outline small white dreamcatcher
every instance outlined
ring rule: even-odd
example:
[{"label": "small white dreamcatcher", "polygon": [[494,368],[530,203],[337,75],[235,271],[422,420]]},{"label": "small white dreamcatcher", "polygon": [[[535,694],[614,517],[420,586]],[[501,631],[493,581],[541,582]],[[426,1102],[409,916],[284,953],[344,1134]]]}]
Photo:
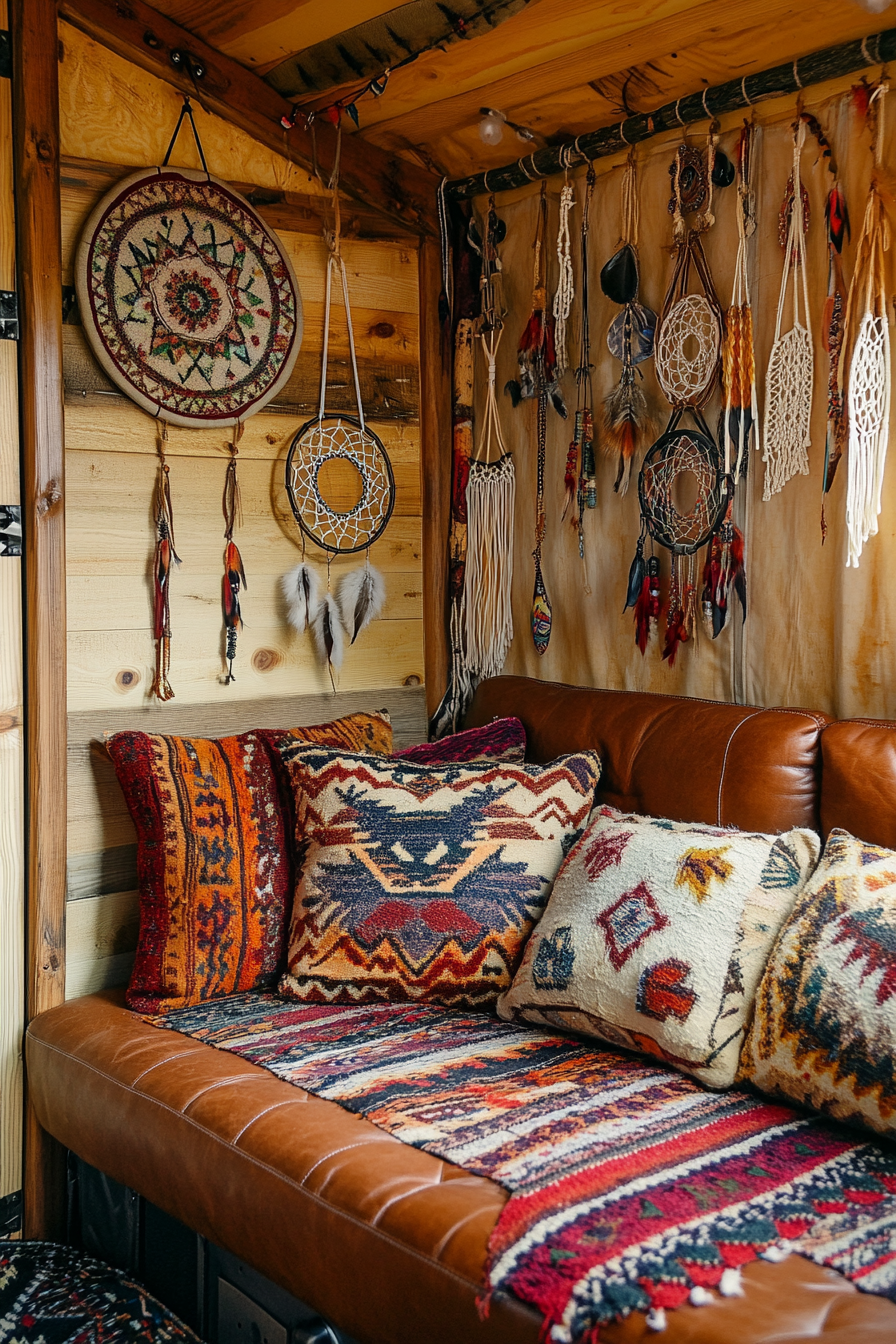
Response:
[{"label": "small white dreamcatcher", "polygon": [[[394,506],[394,478],[390,459],[382,442],[365,422],[356,357],[346,270],[340,247],[340,214],[338,190],[339,147],[331,183],[334,211],[334,230],[325,234],[328,250],[319,414],[302,426],[291,442],[286,461],[285,484],[290,505],[302,536],[302,561],[281,580],[290,622],[300,633],[311,627],[319,660],[327,666],[333,686],[344,655],[344,634],[353,644],[359,633],[380,614],[386,597],[382,575],[370,565],[369,550],[388,525]],[[333,276],[338,271],[341,279],[358,416],[326,411],[328,346]],[[359,496],[343,510],[330,503],[322,490],[321,473],[333,464],[345,463],[358,474]],[[353,553],[366,550],[366,564],[343,575],[334,596],[330,590],[330,562],[333,555]],[[321,596],[318,574],[305,560],[306,538],[327,552],[327,591]]]}]

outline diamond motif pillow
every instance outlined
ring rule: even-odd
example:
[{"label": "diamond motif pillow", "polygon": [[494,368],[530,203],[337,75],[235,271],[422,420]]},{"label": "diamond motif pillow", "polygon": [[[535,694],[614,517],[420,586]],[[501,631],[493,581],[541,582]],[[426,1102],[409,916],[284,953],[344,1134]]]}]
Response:
[{"label": "diamond motif pillow", "polygon": [[297,841],[304,850],[304,866],[296,888],[286,974],[278,987],[284,996],[314,1002],[420,1001],[469,1006],[490,1004],[510,985],[528,935],[543,910],[563,854],[589,816],[601,769],[594,753],[571,754],[545,766],[503,764],[481,767],[450,765],[435,769],[404,761],[340,754],[296,745],[281,748],[296,794]]},{"label": "diamond motif pillow", "polygon": [[[137,954],[126,998],[130,1007],[143,1012],[160,1012],[269,983],[282,968],[293,872],[274,760],[262,731],[213,740],[120,731],[105,742],[137,830],[140,921]],[[392,728],[387,714],[353,714],[332,723],[291,730],[286,738],[388,753],[392,747]]]},{"label": "diamond motif pillow", "polygon": [[521,763],[525,760],[526,734],[522,722],[514,716],[495,720],[481,727],[464,730],[433,742],[421,744],[393,753],[397,757],[428,765],[461,762],[469,764],[496,761]]},{"label": "diamond motif pillow", "polygon": [[547,909],[530,941],[512,987],[498,1002],[499,1015],[573,1030],[660,1057],[712,1087],[725,1088],[734,1084],[742,1041],[754,995],[776,935],[819,857],[819,838],[810,830],[794,830],[778,837],[627,815],[601,804],[561,868]]},{"label": "diamond motif pillow", "polygon": [[742,1058],[742,1074],[763,1090],[883,1133],[896,1134],[896,852],[859,841],[844,830],[830,832],[819,866],[799,898],[776,943],[757,994],[755,1015]]}]

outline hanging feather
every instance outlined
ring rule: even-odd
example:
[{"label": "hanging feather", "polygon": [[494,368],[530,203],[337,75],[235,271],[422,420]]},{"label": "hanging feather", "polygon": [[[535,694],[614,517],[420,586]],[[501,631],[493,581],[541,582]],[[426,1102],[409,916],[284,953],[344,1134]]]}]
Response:
[{"label": "hanging feather", "polygon": [[181,564],[175,548],[172,507],[170,489],[169,468],[165,460],[164,446],[167,441],[167,425],[161,428],[159,450],[160,465],[157,479],[155,504],[157,537],[153,568],[153,580],[154,612],[153,635],[156,642],[156,666],[151,693],[163,703],[175,697],[169,680],[171,627],[170,620],[170,578],[172,565]]},{"label": "hanging feather", "polygon": [[566,419],[568,413],[559,383],[555,339],[555,318],[548,304],[545,275],[545,248],[547,217],[546,191],[542,185],[533,249],[535,253],[532,304],[530,314],[519,341],[517,355],[519,379],[509,381],[504,390],[510,394],[514,407],[522,399],[547,398],[562,418]]},{"label": "hanging feather", "polygon": [[624,611],[636,606],[647,577],[647,565],[643,557],[644,537],[643,532],[637,543],[635,556],[631,564],[628,579],[626,601],[623,609]]},{"label": "hanging feather", "polygon": [[222,607],[226,636],[226,650],[225,654],[228,664],[228,673],[224,684],[229,684],[235,680],[233,672],[233,663],[236,656],[237,632],[243,627],[239,601],[240,587],[248,588],[242,560],[236,544],[229,540],[225,549],[224,565],[225,569],[222,584]]},{"label": "hanging feather", "polygon": [[647,564],[647,573],[643,581],[641,591],[635,605],[635,624],[636,632],[635,639],[642,656],[645,654],[648,643],[656,634],[662,609],[659,580],[660,569],[657,557],[651,556]]},{"label": "hanging feather", "polygon": [[691,639],[692,612],[691,593],[687,584],[682,591],[681,574],[682,559],[677,555],[673,555],[672,571],[664,646],[662,659],[667,660],[670,666],[674,666],[679,647]]},{"label": "hanging feather", "polygon": [[[561,515],[561,521],[565,520],[576,495],[578,484],[578,468],[582,415],[580,411],[576,413],[576,436],[570,444],[567,453],[564,481],[565,492],[563,509]],[[574,514],[570,521],[574,527],[577,526],[577,519]]]},{"label": "hanging feather", "polygon": [[829,192],[825,207],[825,218],[830,242],[838,254],[842,253],[844,241],[850,241],[851,231],[847,202],[841,189],[835,184]]},{"label": "hanging feather", "polygon": [[336,689],[334,674],[338,674],[342,664],[344,655],[344,637],[339,606],[334,596],[327,592],[319,604],[311,626],[318,658],[321,663],[327,666],[334,693]]},{"label": "hanging feather", "polygon": [[369,564],[344,574],[338,586],[336,597],[343,625],[352,645],[364,628],[380,615],[385,602],[385,585],[382,575]]},{"label": "hanging feather", "polygon": [[320,583],[316,572],[310,565],[303,561],[296,566],[281,578],[281,590],[287,605],[287,620],[299,634],[304,633],[315,620],[320,604]]},{"label": "hanging feather", "polygon": [[618,384],[604,400],[604,426],[606,431],[602,446],[610,454],[618,455],[618,465],[614,488],[616,494],[625,495],[629,484],[633,457],[643,444],[646,438],[647,402],[642,388],[635,382],[634,369],[624,366],[622,375]]}]

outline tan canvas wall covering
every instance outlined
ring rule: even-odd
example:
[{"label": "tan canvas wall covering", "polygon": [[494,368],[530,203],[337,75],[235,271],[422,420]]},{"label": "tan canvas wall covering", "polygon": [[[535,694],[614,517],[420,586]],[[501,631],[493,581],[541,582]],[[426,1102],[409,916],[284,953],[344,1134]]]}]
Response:
[{"label": "tan canvas wall covering", "polygon": [[[846,570],[846,462],[842,461],[826,506],[828,540],[821,546],[820,515],[825,433],[827,362],[821,343],[821,319],[827,284],[827,248],[823,208],[830,177],[814,141],[808,138],[801,166],[813,213],[807,242],[811,319],[816,361],[809,476],[797,476],[767,504],[762,501],[764,464],[755,452],[736,504],[746,536],[750,611],[744,629],[731,624],[714,642],[700,632],[696,643],[682,648],[671,670],[654,647],[642,658],[635,646],[632,612],[623,613],[627,575],[640,528],[635,477],[625,499],[613,495],[615,463],[598,454],[598,509],[586,516],[587,594],[573,529],[561,521],[564,467],[575,405],[574,376],[563,379],[571,419],[563,423],[549,408],[544,576],[553,607],[553,634],[547,654],[537,656],[529,633],[536,463],[535,405],[501,399],[502,423],[518,472],[514,564],[514,638],[505,671],[589,685],[661,691],[770,705],[801,704],[839,715],[896,716],[896,685],[890,675],[889,645],[896,632],[896,599],[890,592],[896,561],[896,445],[891,442],[878,535],[868,541],[858,570]],[[792,157],[793,100],[757,108],[758,136],[755,179],[759,223],[751,272],[760,402],[764,406],[764,377],[774,332],[783,255],[777,241],[778,213]],[[641,217],[641,301],[658,311],[670,276],[669,167],[678,137],[667,137],[639,148]],[[618,245],[622,163],[599,165],[592,216],[591,317],[596,401],[602,400],[618,378],[619,366],[606,349],[606,327],[619,310],[600,292],[597,273]],[[516,375],[516,344],[529,312],[537,187],[498,200],[509,231],[502,251],[508,318],[498,364],[498,387]],[[845,82],[806,93],[806,106],[817,114],[834,146],[852,215],[853,243],[844,250],[849,279],[872,166],[868,136],[847,106]],[[722,308],[729,305],[737,245],[734,187],[715,194],[716,225],[705,241]],[[669,416],[650,363],[646,371],[645,390],[659,433]],[[561,177],[549,181],[551,288],[557,279],[554,252]],[[733,157],[741,120],[730,116],[723,124],[722,146]],[[705,144],[705,122],[687,133],[690,144]],[[577,287],[579,206],[573,216],[575,270]],[[711,401],[706,419],[715,428],[721,401]],[[884,161],[892,166],[896,144],[890,131]],[[669,553],[660,551],[666,593]],[[577,332],[578,298],[568,328]],[[483,383],[481,362],[477,367],[478,393]]]}]

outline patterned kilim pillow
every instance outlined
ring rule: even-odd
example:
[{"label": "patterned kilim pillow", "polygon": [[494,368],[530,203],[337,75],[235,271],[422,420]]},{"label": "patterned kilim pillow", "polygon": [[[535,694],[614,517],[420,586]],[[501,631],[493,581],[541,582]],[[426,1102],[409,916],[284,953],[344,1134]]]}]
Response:
[{"label": "patterned kilim pillow", "polygon": [[499,1015],[577,1031],[660,1057],[712,1087],[729,1087],[735,1082],[740,1050],[754,994],[776,935],[819,857],[819,840],[813,831],[795,830],[778,837],[627,815],[602,804],[559,872],[547,910],[529,944],[513,985],[498,1003]]},{"label": "patterned kilim pillow", "polygon": [[490,1005],[510,984],[530,931],[542,912],[565,849],[589,817],[601,763],[592,752],[566,756],[546,766],[504,764],[482,767],[451,765],[435,769],[400,761],[339,754],[298,746],[282,749],[296,794],[297,836],[308,844],[294,903],[287,972],[280,982],[280,993],[304,1001],[351,1002],[419,1000],[450,1005]]},{"label": "patterned kilim pillow", "polygon": [[[159,1012],[269,983],[282,968],[293,874],[274,762],[262,731],[213,740],[120,731],[106,742],[137,831],[140,927],[136,959],[127,995],[127,1004],[138,1011]],[[392,729],[386,714],[357,714],[326,724],[292,730],[289,739],[388,754],[392,747]]]},{"label": "patterned kilim pillow", "polygon": [[396,757],[428,765],[438,765],[442,763],[484,763],[493,761],[522,763],[525,759],[526,737],[524,726],[518,718],[508,717],[495,720],[481,727],[465,730],[433,742],[420,744],[394,753]]},{"label": "patterned kilim pillow", "polygon": [[838,1118],[896,1135],[896,852],[860,841],[845,831],[836,829],[829,835],[819,867],[799,898],[776,943],[757,995],[755,1016],[742,1057],[742,1074],[763,1090],[787,1097]]}]

